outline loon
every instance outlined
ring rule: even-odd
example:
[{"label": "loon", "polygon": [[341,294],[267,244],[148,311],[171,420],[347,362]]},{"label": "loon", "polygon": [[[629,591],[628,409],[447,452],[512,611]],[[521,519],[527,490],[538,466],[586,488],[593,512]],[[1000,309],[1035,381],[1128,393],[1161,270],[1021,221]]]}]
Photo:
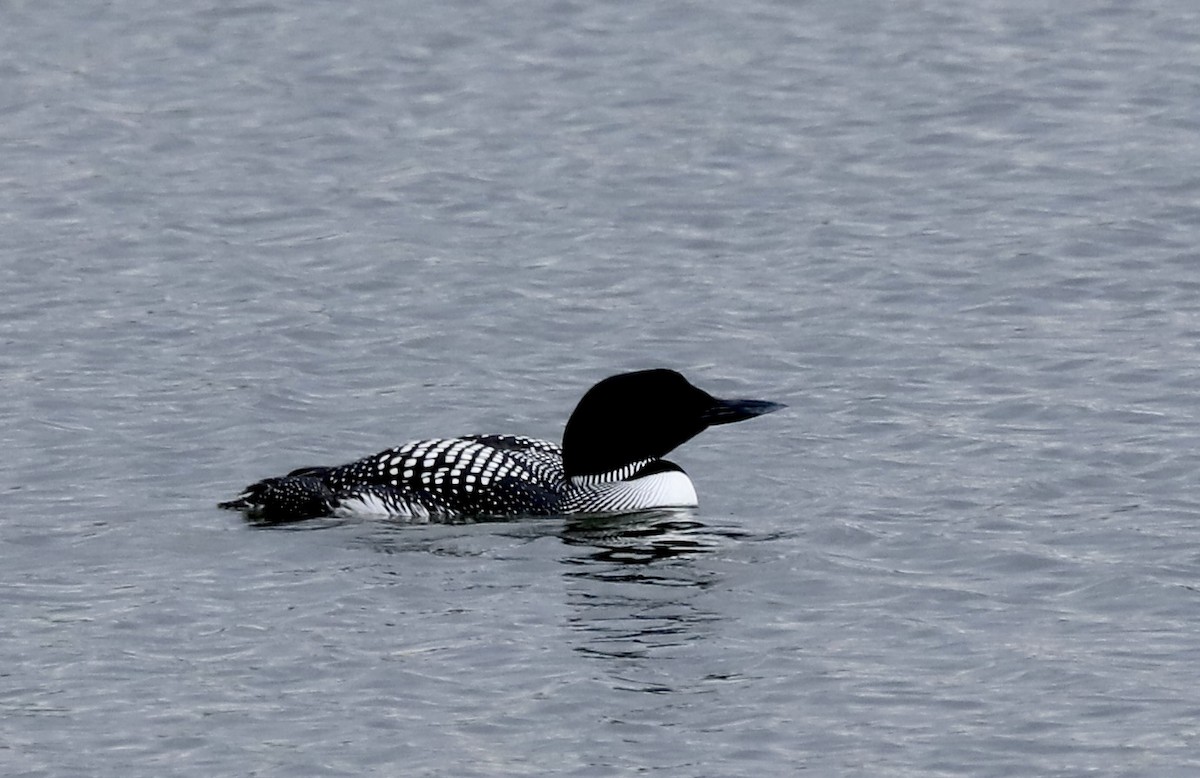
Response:
[{"label": "loon", "polygon": [[303,468],[249,485],[236,499],[218,504],[266,522],[285,522],[325,516],[439,518],[632,512],[656,508],[697,506],[697,496],[691,480],[679,466],[661,457],[710,426],[735,422],[783,409],[782,404],[767,401],[717,398],[689,383],[680,373],[666,368],[618,374],[600,381],[583,396],[566,423],[561,447],[553,442],[512,435],[476,435],[454,438],[419,440],[340,466]]}]

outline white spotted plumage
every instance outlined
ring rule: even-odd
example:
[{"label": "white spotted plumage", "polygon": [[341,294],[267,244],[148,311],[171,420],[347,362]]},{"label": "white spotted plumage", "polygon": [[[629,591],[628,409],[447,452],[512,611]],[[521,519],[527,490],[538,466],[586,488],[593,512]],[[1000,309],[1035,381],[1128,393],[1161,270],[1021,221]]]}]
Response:
[{"label": "white spotted plumage", "polygon": [[554,512],[556,494],[564,488],[561,448],[552,442],[517,436],[497,435],[419,440],[331,470],[324,479],[337,498],[332,511],[339,515],[386,515],[419,518],[470,515],[510,515],[518,513]]}]

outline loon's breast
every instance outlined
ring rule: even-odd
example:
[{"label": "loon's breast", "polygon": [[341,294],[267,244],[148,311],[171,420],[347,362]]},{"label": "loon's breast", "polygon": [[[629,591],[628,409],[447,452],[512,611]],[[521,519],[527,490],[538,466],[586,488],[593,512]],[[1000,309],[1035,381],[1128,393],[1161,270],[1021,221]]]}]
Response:
[{"label": "loon's breast", "polygon": [[578,476],[568,479],[563,501],[564,513],[598,513],[625,512],[668,507],[694,507],[698,505],[698,498],[692,481],[678,465],[661,458],[636,463],[617,472],[592,476]]}]

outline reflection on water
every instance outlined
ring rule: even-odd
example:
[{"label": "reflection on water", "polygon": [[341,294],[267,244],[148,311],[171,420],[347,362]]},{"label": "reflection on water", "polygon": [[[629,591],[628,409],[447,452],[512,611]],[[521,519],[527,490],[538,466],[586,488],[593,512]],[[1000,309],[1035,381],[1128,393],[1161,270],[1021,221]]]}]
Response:
[{"label": "reflection on water", "polygon": [[[652,511],[609,516],[576,517],[569,519],[561,534],[563,540],[567,545],[589,549],[584,556],[568,560],[568,563],[584,565],[593,562],[609,562],[630,565],[644,565],[660,560],[706,552],[718,546],[720,540],[715,534],[705,532],[705,526],[695,519],[694,509],[660,509]],[[628,574],[636,578],[639,574],[617,570],[618,576]]]},{"label": "reflection on water", "polygon": [[[574,653],[605,662],[605,673],[615,688],[655,693],[705,689],[715,676],[711,661],[706,670],[662,662],[701,648],[723,619],[709,603],[709,593],[722,574],[706,559],[741,533],[729,528],[715,529],[699,521],[693,509],[666,509],[618,515],[535,518],[518,520],[412,524],[395,521],[318,520],[283,526],[350,531],[349,543],[386,555],[411,554],[478,560],[471,581],[460,582],[465,588],[482,584],[497,590],[508,588],[512,595],[547,585],[544,574],[557,569],[565,585],[561,590]],[[540,584],[513,572],[519,569],[539,577]],[[681,677],[679,667],[690,668]],[[403,564],[411,569],[415,559]]]},{"label": "reflection on water", "polygon": [[328,529],[345,525],[352,520],[336,517],[325,517],[302,519],[277,520],[242,514],[242,519],[247,526],[257,529],[288,531],[307,531]]},{"label": "reflection on water", "polygon": [[[245,516],[246,525],[258,529],[293,531],[325,530],[352,525],[359,526],[358,539],[384,553],[425,548],[430,551],[444,538],[481,537],[530,538],[558,535],[567,546],[585,549],[586,553],[563,560],[568,564],[614,563],[618,565],[647,565],[656,561],[703,553],[718,547],[724,539],[737,536],[732,532],[714,532],[697,520],[693,509],[677,508],[614,515],[514,518],[460,517],[441,519],[407,519],[400,517],[381,520],[329,517],[299,520],[277,521]],[[628,576],[632,580],[649,580],[655,577],[652,572],[626,573],[622,567],[597,569],[593,568],[580,574],[620,578]],[[483,532],[472,527],[487,528]]]},{"label": "reflection on water", "polygon": [[[742,534],[731,528],[714,529],[701,522],[693,509],[662,509],[619,515],[527,518],[522,520],[433,522],[321,519],[277,525],[251,524],[290,530],[325,530],[349,532],[348,542],[387,556],[414,554],[427,559],[442,557],[476,560],[471,575],[453,585],[507,593],[514,607],[532,590],[544,589],[551,579],[546,574],[557,570],[565,586],[559,590],[566,606],[565,624],[573,637],[570,648],[579,655],[601,662],[613,688],[658,694],[705,691],[729,669],[667,661],[701,650],[719,630],[723,617],[711,604],[710,591],[721,579],[720,567],[711,563],[713,553]],[[424,563],[412,558],[402,564],[407,570]],[[428,607],[436,598],[436,592],[426,592],[424,602]],[[517,570],[536,576],[532,582]]]},{"label": "reflection on water", "polygon": [[721,617],[703,604],[705,591],[715,583],[717,576],[708,566],[695,564],[696,559],[719,546],[723,538],[695,519],[693,510],[664,510],[619,516],[572,519],[562,530],[562,541],[581,552],[564,558],[568,583],[566,595],[571,611],[567,623],[579,635],[578,654],[604,660],[615,688],[659,694],[688,689],[701,679],[666,675],[659,659],[687,652],[689,645],[710,635]]}]

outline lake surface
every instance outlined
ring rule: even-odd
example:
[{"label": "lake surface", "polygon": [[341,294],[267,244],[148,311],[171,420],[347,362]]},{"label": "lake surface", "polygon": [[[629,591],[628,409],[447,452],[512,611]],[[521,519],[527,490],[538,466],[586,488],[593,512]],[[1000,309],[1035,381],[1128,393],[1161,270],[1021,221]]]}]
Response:
[{"label": "lake surface", "polygon": [[[701,3],[7,3],[0,32],[0,446],[0,772],[7,776],[670,776],[1186,776],[1200,771],[1200,130],[1200,8],[1191,2]],[[305,465],[339,463],[419,437],[505,431],[555,439],[581,392],[604,375],[651,366],[673,366],[713,393],[788,402],[788,411],[704,434],[672,455],[696,481],[700,509],[593,521],[553,519],[451,525],[329,520],[261,530],[214,506],[254,479]]]}]

